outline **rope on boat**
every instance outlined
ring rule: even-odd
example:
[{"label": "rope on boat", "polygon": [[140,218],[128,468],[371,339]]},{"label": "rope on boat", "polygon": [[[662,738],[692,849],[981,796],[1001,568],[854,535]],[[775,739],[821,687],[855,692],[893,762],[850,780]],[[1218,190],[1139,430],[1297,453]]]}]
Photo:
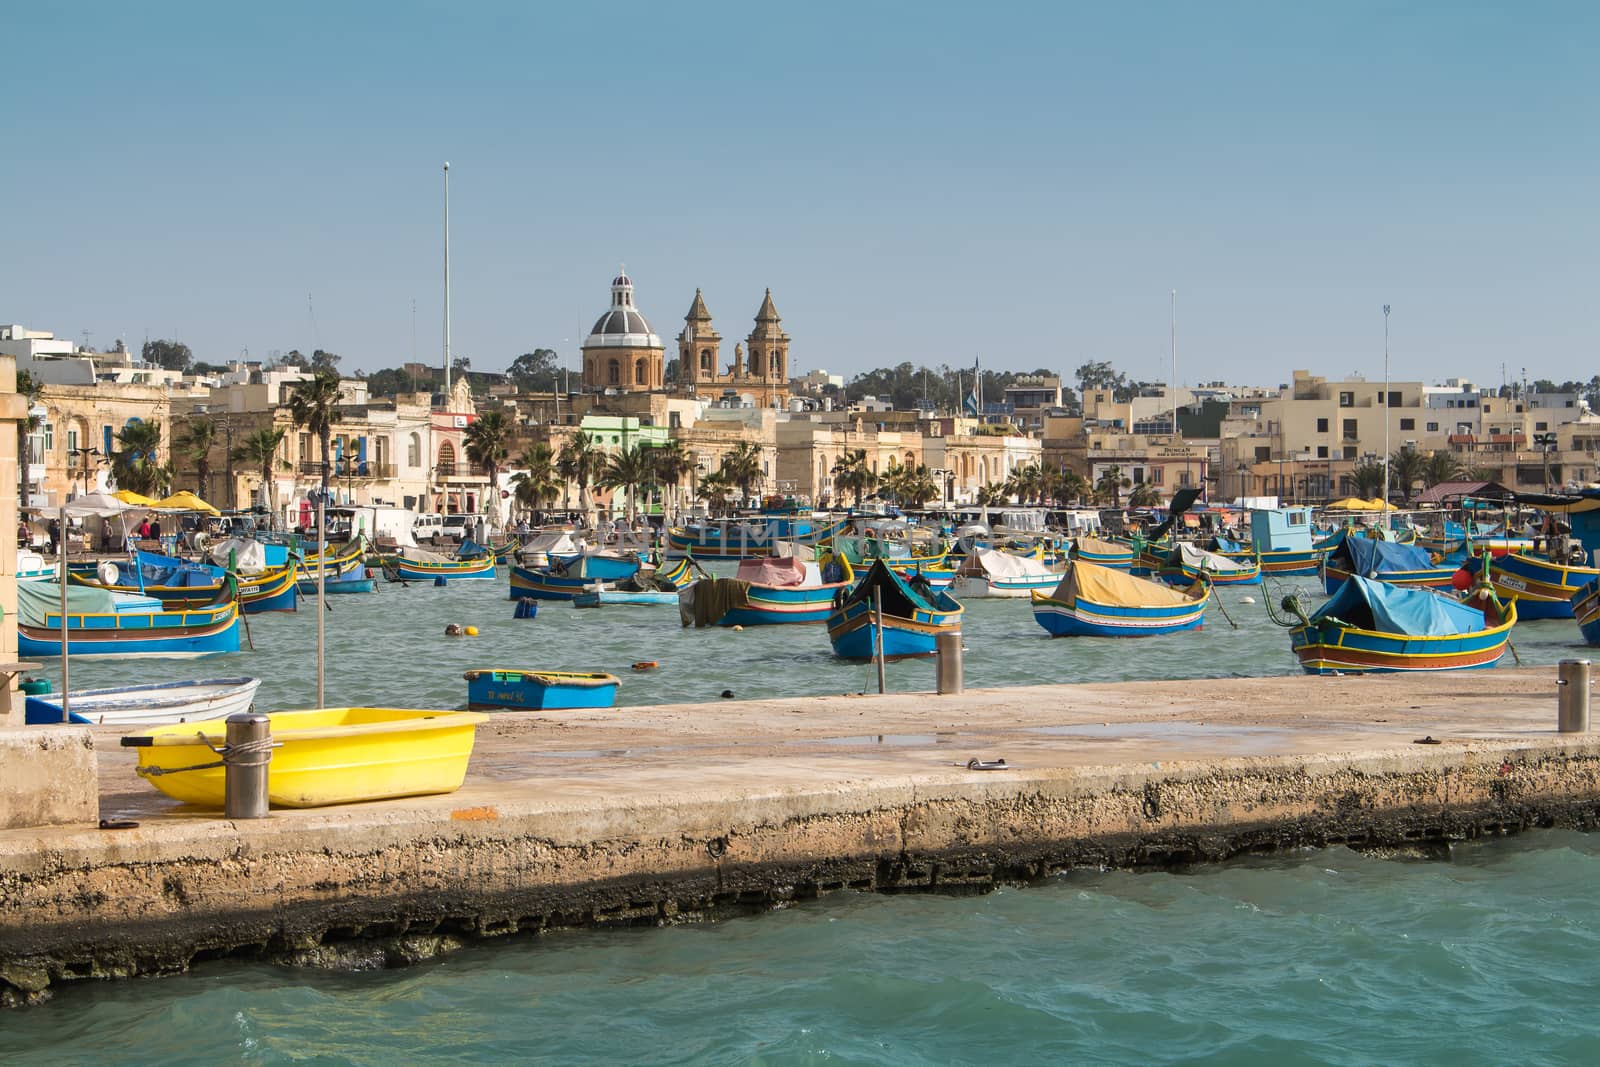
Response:
[{"label": "rope on boat", "polygon": [[198,742],[222,758],[215,761],[173,768],[139,766],[135,768],[138,775],[149,778],[192,771],[230,766],[263,766],[270,763],[273,749],[281,746],[282,742],[275,742],[270,736],[257,740],[231,745],[213,746],[205,737],[204,733],[197,733]]},{"label": "rope on boat", "polygon": [[1209,595],[1230,625],[1235,631],[1239,628],[1237,623],[1233,620],[1227,611],[1220,596],[1217,591],[1217,587],[1214,584],[1209,586]]}]

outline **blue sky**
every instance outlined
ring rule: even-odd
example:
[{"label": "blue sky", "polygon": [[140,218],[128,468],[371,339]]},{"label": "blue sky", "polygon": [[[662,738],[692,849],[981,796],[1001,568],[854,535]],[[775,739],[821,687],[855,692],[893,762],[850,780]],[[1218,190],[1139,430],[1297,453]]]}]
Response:
[{"label": "blue sky", "polygon": [[536,346],[557,347],[575,368],[577,340],[603,308],[619,261],[635,279],[640,307],[670,344],[698,285],[732,354],[769,286],[793,340],[793,367],[847,373],[903,361],[1071,370],[1087,359],[1108,359],[1137,378],[1166,376],[1168,290],[1177,289],[1180,378],[1277,384],[1296,367],[1382,376],[1382,303],[1391,303],[1394,376],[1499,381],[1502,362],[1533,377],[1586,378],[1595,371],[1600,103],[1600,8],[1581,4],[859,4],[407,3],[30,5],[8,11],[0,87],[6,251],[0,259],[0,318],[96,342],[176,336],[209,361],[319,346],[342,353],[347,370],[400,364],[416,354],[437,362],[441,345],[441,162],[451,161],[453,350],[489,370]]}]

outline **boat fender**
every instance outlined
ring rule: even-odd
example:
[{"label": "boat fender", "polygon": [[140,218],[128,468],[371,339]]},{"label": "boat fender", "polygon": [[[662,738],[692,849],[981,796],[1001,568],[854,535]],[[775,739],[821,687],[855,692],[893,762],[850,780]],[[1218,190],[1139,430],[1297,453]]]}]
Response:
[{"label": "boat fender", "polygon": [[1256,604],[1256,599],[1250,596],[1246,596],[1240,599],[1242,604],[1251,605]]},{"label": "boat fender", "polygon": [[638,661],[631,664],[631,669],[636,672],[644,672],[656,670],[659,665],[657,661]]},{"label": "boat fender", "polygon": [[109,560],[104,560],[98,565],[97,574],[102,585],[116,585],[120,574],[119,569],[115,563]]},{"label": "boat fender", "polygon": [[737,624],[730,628],[735,632],[743,632],[744,628],[741,624]]},{"label": "boat fender", "polygon": [[376,575],[373,567],[365,567],[365,577],[368,579],[374,579]]},{"label": "boat fender", "polygon": [[734,699],[735,695],[734,691],[724,689],[719,696],[723,699]]},{"label": "boat fender", "polygon": [[463,631],[466,636],[478,636],[479,631],[477,627],[473,625],[466,625]]},{"label": "boat fender", "polygon": [[456,623],[450,623],[445,627],[444,632],[445,636],[462,636],[463,631],[460,625]]},{"label": "boat fender", "polygon": [[442,575],[435,577],[433,585],[436,587],[443,587],[447,586],[447,579]]}]

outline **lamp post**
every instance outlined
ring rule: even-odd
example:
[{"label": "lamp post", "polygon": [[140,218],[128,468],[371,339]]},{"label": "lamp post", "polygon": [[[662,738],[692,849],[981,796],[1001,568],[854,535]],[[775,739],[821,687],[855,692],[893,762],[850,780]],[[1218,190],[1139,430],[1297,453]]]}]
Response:
[{"label": "lamp post", "polygon": [[1556,449],[1557,435],[1554,431],[1553,432],[1535,433],[1533,437],[1534,443],[1540,448],[1542,460],[1544,482],[1546,492],[1552,491],[1550,475],[1550,454]]},{"label": "lamp post", "polygon": [[1239,479],[1239,488],[1238,499],[1241,507],[1247,494],[1247,476],[1250,469],[1248,465],[1241,460],[1236,467],[1236,473]]},{"label": "lamp post", "polygon": [[1385,528],[1392,528],[1392,524],[1388,521],[1388,511],[1390,488],[1390,432],[1391,414],[1389,401],[1390,393],[1389,320],[1391,305],[1386,304],[1382,307],[1384,318],[1384,379],[1383,412],[1385,417],[1383,463],[1383,497]]}]

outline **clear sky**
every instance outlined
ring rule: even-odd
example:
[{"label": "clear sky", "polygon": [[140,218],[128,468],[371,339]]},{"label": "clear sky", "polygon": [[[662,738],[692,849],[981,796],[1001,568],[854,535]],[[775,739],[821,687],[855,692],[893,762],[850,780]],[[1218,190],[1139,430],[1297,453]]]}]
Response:
[{"label": "clear sky", "polygon": [[1136,377],[1166,377],[1169,290],[1178,290],[1179,378],[1277,384],[1296,367],[1382,377],[1383,303],[1392,303],[1393,375],[1499,383],[1502,362],[1533,377],[1587,378],[1596,371],[1600,156],[1600,7],[1591,3],[763,4],[388,3],[10,4],[0,78],[5,253],[0,258],[0,318],[97,344],[175,336],[208,361],[320,346],[340,353],[348,370],[440,355],[442,314],[442,161],[451,161],[453,349],[487,371],[536,346],[557,347],[573,368],[580,336],[604,308],[615,267],[626,262],[641,308],[670,347],[698,285],[732,356],[769,285],[793,340],[793,368],[848,373],[902,361],[1063,370],[1104,358]]}]

